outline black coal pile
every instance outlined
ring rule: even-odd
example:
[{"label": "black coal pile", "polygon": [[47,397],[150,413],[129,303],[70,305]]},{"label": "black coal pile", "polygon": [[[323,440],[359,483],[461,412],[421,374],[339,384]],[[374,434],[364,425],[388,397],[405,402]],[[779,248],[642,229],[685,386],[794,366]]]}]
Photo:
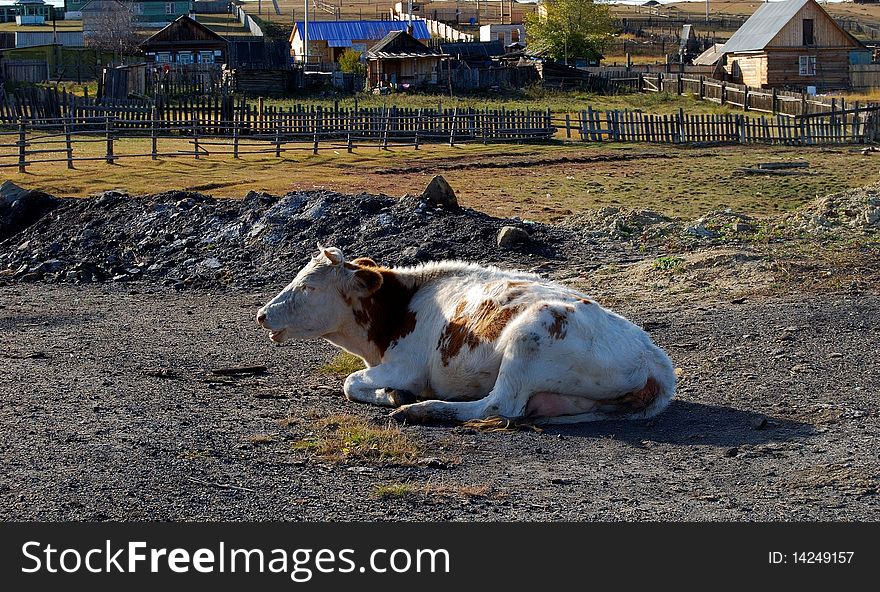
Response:
[{"label": "black coal pile", "polygon": [[[325,191],[293,192],[280,197],[251,191],[244,199],[216,199],[199,193],[174,191],[144,197],[109,191],[91,198],[58,199],[56,206],[31,225],[0,242],[0,277],[17,281],[118,282],[148,279],[181,288],[192,285],[256,286],[285,283],[316,250],[316,242],[342,248],[348,257],[369,256],[385,265],[407,265],[430,260],[453,258],[534,268],[576,256],[596,262],[595,245],[577,241],[570,229],[500,218],[422,196],[397,199],[380,195],[347,195]],[[506,226],[515,226],[526,231],[528,238],[504,249],[497,244],[499,231]]]},{"label": "black coal pile", "polygon": [[58,206],[59,200],[43,192],[24,189],[7,180],[0,187],[0,242],[20,232],[37,221],[46,213]]}]

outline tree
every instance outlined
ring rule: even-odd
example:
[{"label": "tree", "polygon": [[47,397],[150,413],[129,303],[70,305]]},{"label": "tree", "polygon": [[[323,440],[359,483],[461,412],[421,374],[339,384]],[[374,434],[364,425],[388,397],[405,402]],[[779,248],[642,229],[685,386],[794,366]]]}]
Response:
[{"label": "tree", "polygon": [[136,32],[133,10],[130,3],[118,2],[103,2],[102,10],[90,12],[86,18],[87,22],[83,23],[85,45],[103,52],[117,54],[121,56],[137,54],[142,37]]},{"label": "tree", "polygon": [[340,71],[347,73],[354,73],[362,75],[366,74],[366,67],[360,60],[362,53],[351,49],[346,49],[340,56],[338,60]]},{"label": "tree", "polygon": [[542,0],[541,8],[526,19],[526,28],[530,49],[541,55],[566,63],[569,57],[596,59],[600,57],[602,48],[613,32],[608,6],[597,4],[592,0]]}]

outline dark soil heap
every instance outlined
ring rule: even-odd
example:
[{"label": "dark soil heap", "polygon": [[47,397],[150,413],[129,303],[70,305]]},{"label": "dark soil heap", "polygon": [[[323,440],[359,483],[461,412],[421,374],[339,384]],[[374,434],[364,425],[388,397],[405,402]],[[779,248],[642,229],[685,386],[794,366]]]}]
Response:
[{"label": "dark soil heap", "polygon": [[[251,191],[243,200],[217,199],[199,193],[176,191],[144,196],[109,191],[95,197],[54,200],[56,207],[0,244],[0,274],[21,281],[62,281],[66,282],[127,281],[146,278],[177,286],[200,285],[256,286],[287,281],[315,251],[317,242],[342,248],[349,257],[370,256],[385,265],[406,265],[435,259],[454,258],[530,268],[572,256],[575,251],[589,261],[597,256],[595,245],[578,239],[570,229],[498,218],[465,208],[442,206],[419,197],[392,198],[381,195],[347,195],[326,191],[294,192],[280,197]],[[500,249],[495,242],[500,227],[513,224],[525,229],[531,238],[511,249]]]}]

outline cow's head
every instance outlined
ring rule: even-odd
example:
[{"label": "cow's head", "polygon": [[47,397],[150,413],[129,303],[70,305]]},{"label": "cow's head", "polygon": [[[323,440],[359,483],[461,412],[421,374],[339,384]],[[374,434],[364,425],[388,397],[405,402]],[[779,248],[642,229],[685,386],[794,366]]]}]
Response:
[{"label": "cow's head", "polygon": [[257,323],[270,331],[269,338],[278,343],[291,339],[315,338],[338,332],[352,313],[352,302],[369,296],[381,287],[383,280],[382,274],[375,269],[375,263],[368,259],[346,262],[340,248],[324,247],[318,244],[318,253],[272,301],[260,308],[257,314]]}]

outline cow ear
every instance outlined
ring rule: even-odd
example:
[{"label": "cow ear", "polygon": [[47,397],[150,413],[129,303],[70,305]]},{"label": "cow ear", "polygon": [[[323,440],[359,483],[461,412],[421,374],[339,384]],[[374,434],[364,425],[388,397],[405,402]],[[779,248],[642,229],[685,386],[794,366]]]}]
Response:
[{"label": "cow ear", "polygon": [[358,266],[363,267],[379,267],[377,263],[373,259],[366,257],[361,257],[353,260],[352,263]]},{"label": "cow ear", "polygon": [[322,251],[323,256],[330,262],[330,264],[335,266],[340,265],[344,263],[344,257],[342,252],[340,249],[333,247],[323,248]]},{"label": "cow ear", "polygon": [[381,273],[369,268],[360,268],[354,274],[355,280],[366,295],[370,295],[377,291],[381,286],[383,282],[383,277]]}]

